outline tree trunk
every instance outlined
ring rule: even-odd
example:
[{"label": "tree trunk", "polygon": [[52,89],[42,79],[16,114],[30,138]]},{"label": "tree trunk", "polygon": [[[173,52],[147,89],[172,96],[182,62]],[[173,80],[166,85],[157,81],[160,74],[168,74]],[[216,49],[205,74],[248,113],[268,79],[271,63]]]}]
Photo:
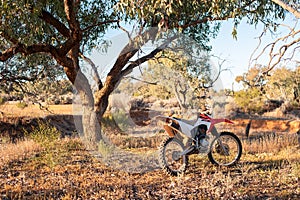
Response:
[{"label": "tree trunk", "polygon": [[82,121],[83,133],[84,133],[82,138],[84,141],[88,149],[97,149],[98,142],[99,143],[102,139],[102,137],[101,122],[98,120],[99,118],[95,112],[94,111],[93,107],[82,106]]},{"label": "tree trunk", "polygon": [[74,85],[80,97],[80,102],[78,106],[82,110],[81,115],[80,117],[76,119],[75,123],[80,134],[80,135],[89,149],[95,149],[102,138],[101,125],[102,114],[98,115],[95,111],[94,106],[94,96],[92,91],[88,80],[84,74],[79,70],[77,74],[77,77],[75,82]]},{"label": "tree trunk", "polygon": [[186,102],[183,103],[180,97],[180,93],[177,89],[178,84],[176,84],[174,88],[174,90],[175,96],[177,100],[182,111],[185,111],[187,108],[185,104],[184,103]]}]

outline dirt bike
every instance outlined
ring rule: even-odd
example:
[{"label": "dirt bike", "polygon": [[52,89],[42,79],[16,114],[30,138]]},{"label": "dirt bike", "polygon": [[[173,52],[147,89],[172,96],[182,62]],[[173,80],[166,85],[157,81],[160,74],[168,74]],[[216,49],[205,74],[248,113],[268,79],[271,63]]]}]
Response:
[{"label": "dirt bike", "polygon": [[[170,116],[157,116],[158,119],[166,122],[163,126],[169,137],[165,140],[164,140],[159,148],[159,159],[162,169],[168,174],[175,176],[177,176],[185,171],[188,165],[188,156],[192,154],[207,155],[212,164],[223,166],[232,166],[238,162],[242,153],[242,144],[238,137],[233,132],[223,132],[219,133],[214,125],[223,122],[233,124],[233,122],[227,119],[215,119],[207,114],[202,113],[197,115],[197,119],[192,121],[182,119]],[[184,146],[184,138],[188,139]]]}]

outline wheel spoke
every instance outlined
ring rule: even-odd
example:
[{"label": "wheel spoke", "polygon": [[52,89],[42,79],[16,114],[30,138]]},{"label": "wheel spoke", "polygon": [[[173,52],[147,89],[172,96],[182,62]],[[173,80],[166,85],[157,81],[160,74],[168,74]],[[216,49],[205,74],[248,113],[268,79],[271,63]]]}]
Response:
[{"label": "wheel spoke", "polygon": [[182,156],[180,155],[184,148],[182,142],[175,138],[168,138],[167,140],[163,142],[160,148],[160,161],[163,169],[169,174],[173,175],[177,175],[185,171],[187,164],[187,156]]},{"label": "wheel spoke", "polygon": [[210,160],[215,164],[228,166],[233,164],[238,161],[241,155],[241,144],[239,140],[234,134],[228,132],[224,132],[226,133],[219,135],[221,136],[214,141],[213,142],[211,147],[211,151],[209,155]]},{"label": "wheel spoke", "polygon": [[165,155],[167,165],[171,170],[175,171],[179,171],[181,167],[183,162],[182,157],[179,156],[180,152],[183,150],[179,144],[174,142],[172,142],[168,145],[166,146]]}]

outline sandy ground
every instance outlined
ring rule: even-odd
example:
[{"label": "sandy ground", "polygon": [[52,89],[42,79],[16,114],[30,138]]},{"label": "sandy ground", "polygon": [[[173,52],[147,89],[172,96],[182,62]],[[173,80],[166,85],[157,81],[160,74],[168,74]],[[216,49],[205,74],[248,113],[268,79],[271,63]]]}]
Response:
[{"label": "sandy ground", "polygon": [[48,115],[69,115],[73,113],[73,108],[72,104],[68,105],[51,105],[46,107],[42,107],[42,108],[38,105],[28,105],[28,106],[24,108],[20,108],[15,105],[17,104],[5,104],[0,106],[0,111],[2,116],[10,117],[14,116],[15,117],[24,117],[29,116],[34,118],[35,117],[44,117]]}]

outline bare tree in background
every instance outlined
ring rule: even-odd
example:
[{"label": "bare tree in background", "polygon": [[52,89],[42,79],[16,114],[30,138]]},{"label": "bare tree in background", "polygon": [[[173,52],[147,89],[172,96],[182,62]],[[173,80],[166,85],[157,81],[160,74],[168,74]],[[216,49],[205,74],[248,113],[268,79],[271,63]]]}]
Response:
[{"label": "bare tree in background", "polygon": [[[262,34],[258,37],[259,43],[257,47],[252,54],[250,60],[249,66],[255,66],[259,65],[259,60],[264,56],[262,55],[267,55],[268,59],[268,63],[266,63],[264,69],[261,70],[260,76],[268,75],[269,72],[277,66],[283,63],[295,63],[297,66],[300,61],[299,59],[300,51],[300,29],[298,24],[300,16],[300,0],[288,1],[289,2],[278,0],[271,0],[293,15],[294,19],[294,24],[274,24],[270,25],[270,28],[266,26]],[[274,28],[275,32],[279,27],[283,27],[286,31],[286,33],[279,37],[278,37],[272,42],[264,46],[261,51],[263,37],[270,31],[272,35],[276,37],[276,35],[271,28]]]}]

